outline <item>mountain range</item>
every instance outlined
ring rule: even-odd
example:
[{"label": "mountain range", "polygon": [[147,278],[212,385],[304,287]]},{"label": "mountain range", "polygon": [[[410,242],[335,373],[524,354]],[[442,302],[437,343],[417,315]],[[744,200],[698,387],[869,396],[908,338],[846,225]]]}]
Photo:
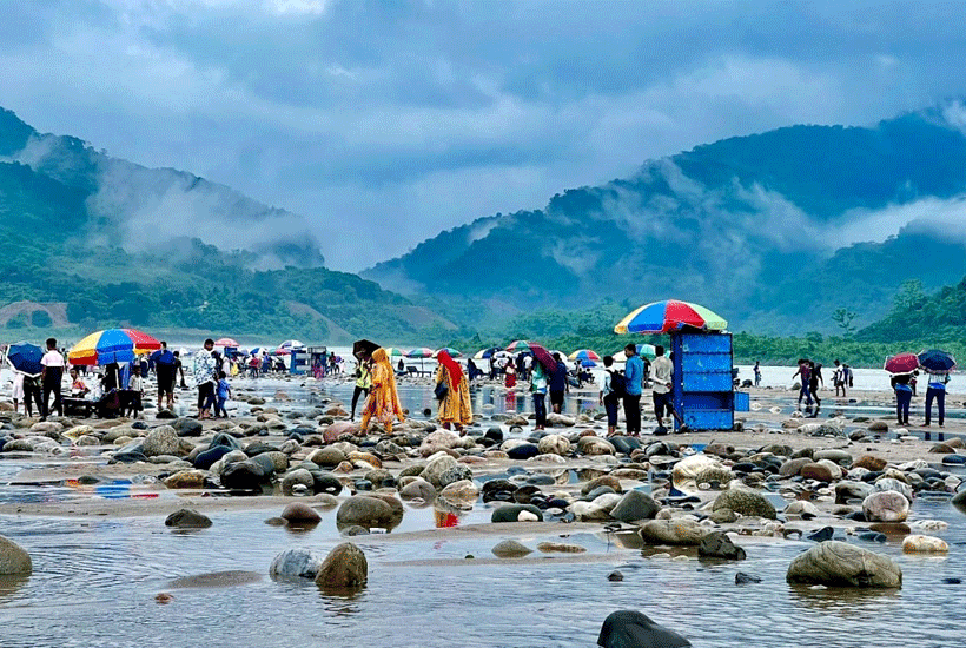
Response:
[{"label": "mountain range", "polygon": [[701,303],[726,317],[733,329],[780,335],[839,331],[834,312],[842,308],[855,314],[852,326],[867,326],[890,311],[895,293],[905,281],[918,280],[926,291],[957,282],[966,274],[966,240],[957,226],[966,212],[966,137],[944,109],[932,109],[885,120],[872,127],[793,126],[755,135],[727,139],[644,164],[633,177],[557,193],[543,209],[483,218],[428,239],[407,254],[364,271],[361,275],[413,298],[429,294],[441,308],[465,309],[466,302],[506,315],[542,309],[588,309],[610,298],[629,307],[670,297]]}]

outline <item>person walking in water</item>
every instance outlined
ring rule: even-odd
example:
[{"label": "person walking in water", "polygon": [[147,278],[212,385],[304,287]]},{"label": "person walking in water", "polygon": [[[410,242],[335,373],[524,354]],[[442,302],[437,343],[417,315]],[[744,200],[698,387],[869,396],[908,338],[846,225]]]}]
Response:
[{"label": "person walking in water", "polygon": [[356,378],[355,385],[351,401],[350,420],[355,421],[355,414],[359,398],[362,395],[368,398],[371,387],[371,355],[364,351],[360,350],[356,356],[358,364],[355,374]]},{"label": "person walking in water", "polygon": [[436,377],[436,385],[443,384],[447,386],[446,392],[439,404],[438,419],[444,429],[449,430],[452,424],[461,437],[465,435],[464,426],[472,423],[472,415],[468,382],[462,367],[454,361],[447,351],[440,351],[437,357],[439,364]]},{"label": "person walking in water", "polygon": [[756,361],[753,369],[754,375],[754,381],[755,387],[760,387],[761,379],[762,376],[761,371],[760,361]]},{"label": "person walking in water", "polygon": [[564,406],[564,393],[569,390],[567,375],[567,368],[562,359],[559,353],[554,353],[552,358],[556,361],[556,366],[550,374],[549,379],[549,388],[550,402],[555,414],[561,414]]},{"label": "person walking in water", "polygon": [[[925,420],[922,427],[929,427],[931,424],[933,400],[938,405],[938,422],[939,428],[944,428],[945,406],[946,386],[950,381],[950,377],[948,372],[943,371],[941,372],[927,372],[927,382],[925,410]],[[931,441],[931,433],[927,430],[924,434],[924,440]],[[943,442],[945,439],[944,432],[940,430],[938,440]]]},{"label": "person walking in water", "polygon": [[806,398],[807,406],[812,404],[809,386],[809,361],[801,357],[798,362],[798,369],[791,378],[800,377],[800,391],[798,397],[798,406],[801,407],[802,397]]},{"label": "person walking in water", "polygon": [[373,417],[383,424],[386,436],[391,435],[394,417],[401,423],[405,421],[404,413],[399,401],[395,375],[393,368],[385,349],[379,348],[372,352],[372,375],[371,390],[362,413],[361,432],[367,434],[370,422]]},{"label": "person walking in water", "polygon": [[907,372],[902,374],[896,374],[891,377],[891,384],[894,390],[896,402],[897,421],[899,425],[909,425],[909,410],[912,397],[912,391],[909,382],[913,375]]},{"label": "person walking in water", "polygon": [[808,379],[808,393],[810,398],[809,405],[811,404],[811,399],[814,399],[816,407],[813,417],[817,417],[821,406],[821,400],[817,393],[821,379],[820,365],[816,366],[814,362],[809,362]]},{"label": "person walking in water", "polygon": [[637,353],[635,344],[629,343],[624,350],[627,360],[625,370],[625,395],[623,400],[624,412],[628,436],[640,436],[641,430],[641,413],[640,404],[642,392],[643,370],[643,363]]},{"label": "person walking in water", "polygon": [[533,398],[535,417],[535,430],[541,430],[545,429],[546,421],[546,398],[548,390],[548,383],[544,366],[541,362],[534,360],[531,366],[530,377],[530,390]]}]

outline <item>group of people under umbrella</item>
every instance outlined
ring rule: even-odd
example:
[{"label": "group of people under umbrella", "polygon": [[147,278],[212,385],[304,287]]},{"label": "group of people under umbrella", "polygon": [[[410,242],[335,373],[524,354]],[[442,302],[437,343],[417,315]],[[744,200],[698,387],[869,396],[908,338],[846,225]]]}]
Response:
[{"label": "group of people under umbrella", "polygon": [[[931,424],[933,403],[937,405],[937,419],[940,430],[938,436],[938,441],[944,441],[945,405],[946,388],[951,379],[950,372],[957,367],[952,354],[942,350],[930,349],[917,354],[909,352],[901,353],[887,358],[884,369],[892,374],[890,381],[895,394],[897,419],[900,425],[909,425],[909,412],[912,399],[915,395],[917,379],[921,372],[925,372],[927,385],[925,396],[925,415],[922,427],[928,428]],[[931,432],[927,429],[924,433],[924,440],[931,440]]]}]

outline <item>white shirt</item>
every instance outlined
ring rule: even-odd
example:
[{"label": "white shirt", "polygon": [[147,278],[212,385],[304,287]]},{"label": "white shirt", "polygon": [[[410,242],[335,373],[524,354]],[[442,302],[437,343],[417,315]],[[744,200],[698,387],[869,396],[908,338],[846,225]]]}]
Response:
[{"label": "white shirt", "polygon": [[139,392],[143,391],[144,378],[142,376],[138,376],[132,375],[129,380],[129,384],[128,387],[130,390]]},{"label": "white shirt", "polygon": [[669,358],[665,356],[660,356],[651,362],[651,374],[653,378],[653,392],[663,394],[668,392],[667,384],[671,382],[671,378],[673,374],[673,365]]},{"label": "white shirt", "polygon": [[65,365],[63,357],[59,351],[55,350],[48,350],[41,360],[41,365],[47,367],[59,367],[63,368]]}]

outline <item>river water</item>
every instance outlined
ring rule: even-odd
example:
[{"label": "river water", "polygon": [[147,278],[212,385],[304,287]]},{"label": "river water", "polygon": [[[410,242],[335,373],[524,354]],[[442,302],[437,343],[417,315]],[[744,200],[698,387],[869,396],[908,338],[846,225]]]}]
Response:
[{"label": "river water", "polygon": [[[581,544],[588,553],[547,558],[495,561],[489,551],[502,537],[464,535],[441,529],[434,538],[404,541],[402,533],[488,522],[492,509],[479,502],[469,510],[409,507],[391,542],[381,535],[356,538],[369,560],[370,582],[353,597],[327,595],[310,583],[274,582],[267,575],[273,556],[289,548],[307,547],[323,556],[340,541],[333,509],[315,529],[296,531],[263,522],[281,511],[261,510],[212,513],[212,528],[184,533],[165,528],[162,516],[107,519],[0,516],[0,532],[24,547],[33,557],[34,574],[27,579],[0,579],[0,647],[17,647],[218,646],[287,647],[326,646],[405,647],[594,647],[603,619],[616,609],[638,609],[702,647],[796,647],[913,646],[927,648],[966,645],[966,584],[946,584],[944,578],[966,578],[964,516],[947,501],[916,500],[909,520],[933,519],[949,522],[948,530],[937,533],[951,545],[948,557],[904,557],[898,539],[865,547],[891,555],[903,568],[903,588],[897,591],[861,592],[790,587],[784,580],[788,562],[812,543],[781,540],[747,545],[748,561],[741,563],[705,562],[685,550],[688,560],[680,562],[626,546],[601,533],[576,532],[568,537],[534,536],[519,539],[531,547],[547,539]],[[348,402],[350,384],[307,386],[265,380],[258,392],[270,396],[279,388],[296,400],[276,404],[284,413],[330,397]],[[17,469],[0,461],[0,498],[103,497],[95,492],[81,495],[69,488],[3,485]],[[474,390],[474,407],[485,416],[532,409],[522,394],[508,400],[505,390],[488,387]],[[225,570],[243,570],[261,576],[252,583],[223,587],[180,588],[171,583],[177,578]],[[401,385],[403,403],[420,419],[422,408],[434,405],[429,386]],[[590,392],[567,402],[571,414],[594,405],[597,396]],[[762,577],[762,583],[736,586],[733,578],[738,570]],[[624,573],[624,582],[608,582],[607,575],[616,568]],[[173,595],[170,604],[154,600],[159,592]]]}]

